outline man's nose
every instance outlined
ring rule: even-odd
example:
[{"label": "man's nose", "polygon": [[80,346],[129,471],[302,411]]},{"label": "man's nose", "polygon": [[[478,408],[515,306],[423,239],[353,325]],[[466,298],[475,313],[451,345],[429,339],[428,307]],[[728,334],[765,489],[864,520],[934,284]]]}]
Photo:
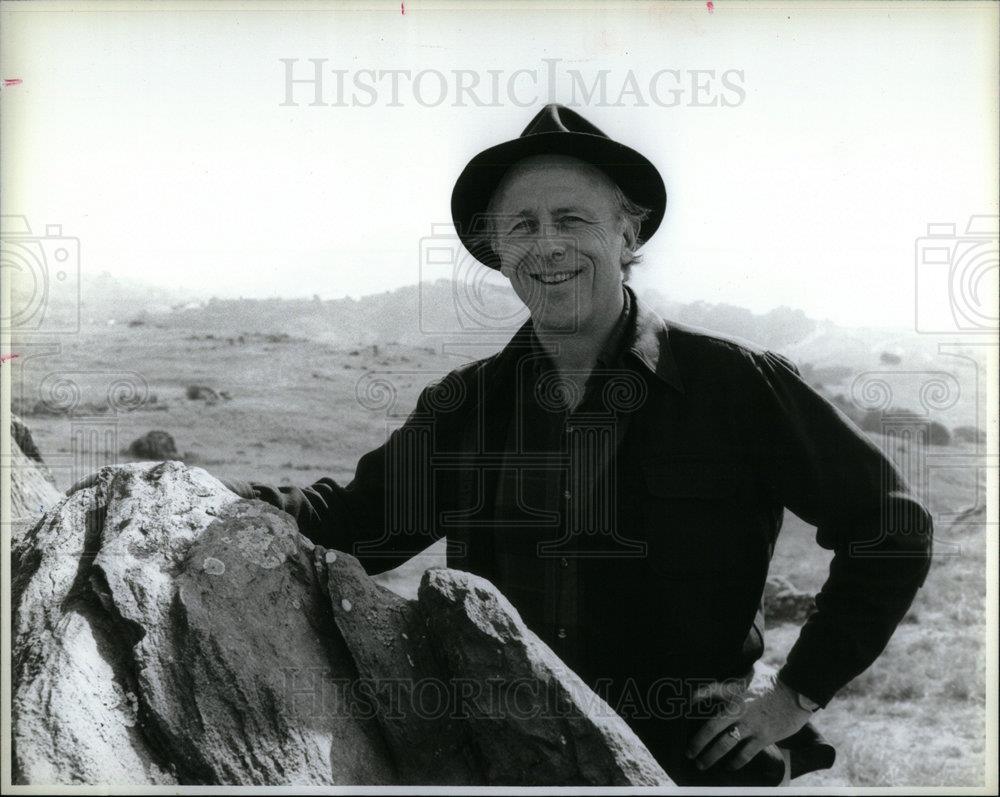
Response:
[{"label": "man's nose", "polygon": [[551,232],[544,232],[536,239],[536,249],[539,258],[544,261],[550,261],[558,263],[564,261],[567,255],[567,243],[565,239]]}]

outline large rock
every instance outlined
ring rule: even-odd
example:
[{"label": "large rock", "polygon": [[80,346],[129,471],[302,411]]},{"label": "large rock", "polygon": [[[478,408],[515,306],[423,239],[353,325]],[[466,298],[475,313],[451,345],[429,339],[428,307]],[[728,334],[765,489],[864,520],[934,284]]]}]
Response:
[{"label": "large rock", "polygon": [[172,463],[105,469],[95,487],[79,491],[43,519],[14,552],[14,621],[13,726],[15,783],[157,783],[322,785],[393,782],[395,772],[376,723],[359,712],[333,710],[356,675],[350,655],[333,623],[313,565],[311,544],[298,533],[291,518],[263,503],[242,501],[204,471]]},{"label": "large rock", "polygon": [[463,687],[452,691],[466,697],[462,704],[472,718],[468,724],[485,766],[486,783],[508,785],[650,786],[670,784],[670,779],[622,719],[581,681],[522,621],[514,608],[488,581],[468,573],[436,568],[425,572],[419,591],[419,603],[424,609],[430,633],[455,683]]},{"label": "large rock", "polygon": [[354,557],[338,551],[326,551],[317,547],[317,561],[328,571],[327,586],[336,623],[353,655],[361,682],[377,704],[377,716],[402,778],[411,783],[460,785],[484,783],[484,776],[469,736],[449,696],[451,678],[437,655],[427,630],[427,620],[422,608],[415,600],[406,600],[386,590],[369,577]]},{"label": "large rock", "polygon": [[11,448],[10,473],[11,479],[10,502],[11,518],[16,521],[35,520],[64,496],[56,489],[53,477],[43,460],[32,438],[30,431],[16,415],[11,416]]},{"label": "large rock", "polygon": [[[489,583],[457,571],[429,570],[416,601],[404,599],[377,585],[350,556],[314,546],[298,532],[291,517],[262,502],[242,500],[205,472],[174,461],[105,468],[94,485],[63,500],[13,546],[13,618],[12,729],[14,782],[25,784],[202,784],[328,786],[342,784],[514,784],[643,785],[670,781],[626,725],[524,627],[516,612]],[[514,685],[552,701],[550,712],[500,712],[478,699],[498,685],[509,692]]]}]

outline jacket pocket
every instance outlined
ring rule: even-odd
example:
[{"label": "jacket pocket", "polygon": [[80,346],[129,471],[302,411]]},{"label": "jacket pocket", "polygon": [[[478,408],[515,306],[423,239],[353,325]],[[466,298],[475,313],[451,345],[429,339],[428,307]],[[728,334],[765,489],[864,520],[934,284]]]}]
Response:
[{"label": "jacket pocket", "polygon": [[642,464],[645,491],[643,495],[648,564],[655,573],[677,579],[699,579],[729,575],[737,579],[745,578],[748,566],[756,562],[760,548],[759,525],[752,499],[752,473],[742,464],[715,458],[678,456],[653,459]]}]

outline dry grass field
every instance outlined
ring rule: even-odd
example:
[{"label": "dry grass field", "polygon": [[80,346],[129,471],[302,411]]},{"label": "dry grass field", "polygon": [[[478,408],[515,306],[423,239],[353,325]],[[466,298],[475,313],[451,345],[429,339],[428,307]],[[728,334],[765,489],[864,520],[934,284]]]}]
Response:
[{"label": "dry grass field", "polygon": [[[306,485],[324,475],[349,481],[358,457],[384,439],[387,429],[407,415],[422,385],[462,362],[431,349],[390,344],[356,347],[274,336],[149,325],[100,327],[65,340],[58,352],[45,355],[25,351],[14,373],[13,396],[62,489],[100,465],[130,460],[120,450],[152,429],[172,434],[181,458],[222,478],[253,479],[278,484]],[[879,662],[845,689],[815,721],[840,752],[834,769],[797,780],[802,786],[975,786],[985,782],[985,517],[973,511],[957,522],[957,515],[986,501],[975,468],[943,470],[931,483],[931,501],[937,524],[937,556],[925,586]],[[787,518],[771,571],[787,575],[797,587],[815,591],[822,583],[830,555],[815,544],[812,529],[793,516]],[[796,636],[795,626],[780,626],[768,630],[768,660],[778,664]],[[221,394],[217,402],[187,398],[189,385],[207,385]],[[948,454],[959,457],[972,451],[951,446]],[[104,412],[110,390],[115,408]]]}]

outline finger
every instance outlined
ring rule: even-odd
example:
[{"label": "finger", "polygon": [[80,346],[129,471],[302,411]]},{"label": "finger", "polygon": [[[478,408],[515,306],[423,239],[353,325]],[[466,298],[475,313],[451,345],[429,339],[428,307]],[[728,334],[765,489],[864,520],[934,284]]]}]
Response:
[{"label": "finger", "polygon": [[722,758],[728,753],[740,742],[739,738],[726,731],[717,737],[714,742],[705,749],[695,760],[696,766],[700,769],[707,769],[715,764],[718,760]]},{"label": "finger", "polygon": [[703,703],[723,696],[723,683],[716,681],[699,686],[692,695],[692,703]]},{"label": "finger", "polygon": [[760,752],[765,747],[757,740],[751,737],[725,766],[729,770],[738,770],[742,768]]},{"label": "finger", "polygon": [[694,758],[700,754],[706,746],[716,737],[730,726],[732,725],[732,719],[725,716],[718,716],[714,718],[706,721],[688,743],[687,754],[688,758]]},{"label": "finger", "polygon": [[703,684],[694,691],[691,701],[696,704],[714,700],[725,706],[729,707],[743,696],[748,682],[744,679],[733,678],[722,681],[715,681]]}]

